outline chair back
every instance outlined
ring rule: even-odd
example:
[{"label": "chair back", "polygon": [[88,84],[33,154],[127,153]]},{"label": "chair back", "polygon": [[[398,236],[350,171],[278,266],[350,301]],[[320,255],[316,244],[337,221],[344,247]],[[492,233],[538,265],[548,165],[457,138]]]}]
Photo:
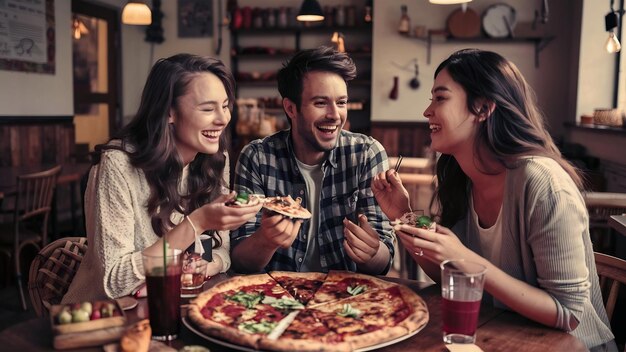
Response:
[{"label": "chair back", "polygon": [[626,260],[625,260],[601,253],[595,252],[594,254],[598,275],[600,279],[600,285],[607,314],[610,321],[614,311],[620,288],[621,285],[626,285]]},{"label": "chair back", "polygon": [[48,316],[51,305],[59,304],[67,291],[78,269],[87,250],[87,238],[83,237],[65,237],[52,242],[42,249],[37,255],[31,264],[29,275],[29,280],[28,287],[32,304],[38,316]]},{"label": "chair back", "polygon": [[16,200],[14,209],[15,243],[19,243],[19,227],[20,223],[33,217],[43,215],[41,239],[44,246],[47,242],[47,235],[48,221],[52,206],[52,201],[58,177],[61,171],[61,166],[58,165],[48,170],[24,175],[17,176]]},{"label": "chair back", "polygon": [[583,195],[589,215],[589,229],[596,251],[608,253],[615,247],[613,243],[614,239],[610,234],[611,230],[608,221],[611,215],[616,215],[626,213],[626,193],[596,192],[586,192]]}]

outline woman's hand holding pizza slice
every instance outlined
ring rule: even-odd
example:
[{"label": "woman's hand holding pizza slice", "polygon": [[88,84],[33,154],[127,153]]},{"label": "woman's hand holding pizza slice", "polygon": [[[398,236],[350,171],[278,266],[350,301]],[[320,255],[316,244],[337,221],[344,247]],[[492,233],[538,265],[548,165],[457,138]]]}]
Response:
[{"label": "woman's hand holding pizza slice", "polygon": [[231,194],[221,195],[213,201],[204,205],[193,212],[189,216],[192,222],[197,226],[199,231],[212,230],[230,230],[235,229],[242,225],[255,215],[261,208],[261,203],[247,207],[231,207],[226,205],[226,202],[234,197],[235,193],[231,192]]}]

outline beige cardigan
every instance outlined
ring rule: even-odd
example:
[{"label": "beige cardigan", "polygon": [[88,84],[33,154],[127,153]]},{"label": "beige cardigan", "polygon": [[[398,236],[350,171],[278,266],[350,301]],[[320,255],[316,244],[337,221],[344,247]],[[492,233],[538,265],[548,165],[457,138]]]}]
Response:
[{"label": "beige cardigan", "polygon": [[[150,189],[143,171],[132,166],[127,153],[117,150],[107,150],[102,155],[100,163],[91,168],[85,196],[85,213],[88,242],[88,250],[79,269],[63,299],[63,303],[109,298],[116,298],[130,294],[145,282],[141,251],[155,242],[160,238],[154,233],[146,207]],[[228,231],[220,231],[222,246],[213,251],[213,255],[219,256],[223,263],[222,272],[230,268],[230,240]],[[186,191],[186,180],[187,170],[184,168],[180,188],[181,193]],[[171,219],[175,225],[183,221],[183,214],[175,213]],[[228,158],[224,178],[228,183]]]}]

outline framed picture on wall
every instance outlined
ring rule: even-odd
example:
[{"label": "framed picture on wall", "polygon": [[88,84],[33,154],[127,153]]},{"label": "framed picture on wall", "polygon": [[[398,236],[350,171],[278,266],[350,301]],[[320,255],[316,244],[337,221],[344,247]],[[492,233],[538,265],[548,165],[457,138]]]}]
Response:
[{"label": "framed picture on wall", "polygon": [[54,0],[10,1],[0,0],[0,70],[20,71],[50,74],[55,74],[55,29]]},{"label": "framed picture on wall", "polygon": [[183,38],[200,37],[210,37],[213,33],[213,0],[178,0],[177,8],[178,12],[178,36]]}]

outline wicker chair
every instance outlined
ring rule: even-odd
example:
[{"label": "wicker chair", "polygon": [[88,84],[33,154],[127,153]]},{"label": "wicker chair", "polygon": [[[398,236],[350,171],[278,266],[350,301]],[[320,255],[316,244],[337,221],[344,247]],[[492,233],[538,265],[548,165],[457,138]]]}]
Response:
[{"label": "wicker chair", "polygon": [[[618,298],[620,287],[623,286],[626,290],[626,260],[618,258],[601,253],[595,252],[594,255],[598,274],[600,281],[600,285],[607,314],[610,322],[613,316]],[[615,336],[617,337],[623,332],[614,331]],[[626,346],[623,350],[626,352]]]},{"label": "wicker chair", "polygon": [[20,298],[23,310],[27,310],[26,300],[23,288],[20,256],[23,249],[29,245],[39,250],[48,243],[48,223],[52,207],[52,202],[58,177],[61,172],[61,166],[58,165],[48,170],[35,173],[17,176],[17,185],[15,193],[15,202],[11,210],[13,217],[12,223],[0,224],[0,252],[13,259],[15,275]]},{"label": "wicker chair", "polygon": [[67,291],[78,269],[87,250],[87,238],[83,237],[67,237],[56,240],[48,245],[40,251],[32,263],[30,268],[28,288],[30,293],[31,302],[38,316],[47,316],[51,306],[55,304],[59,304],[64,295]]},{"label": "wicker chair", "polygon": [[615,245],[615,236],[612,235],[612,230],[608,224],[608,220],[611,215],[616,215],[626,213],[626,193],[594,192],[588,192],[583,194],[589,214],[589,228],[591,237],[594,244],[594,251],[613,254]]}]

